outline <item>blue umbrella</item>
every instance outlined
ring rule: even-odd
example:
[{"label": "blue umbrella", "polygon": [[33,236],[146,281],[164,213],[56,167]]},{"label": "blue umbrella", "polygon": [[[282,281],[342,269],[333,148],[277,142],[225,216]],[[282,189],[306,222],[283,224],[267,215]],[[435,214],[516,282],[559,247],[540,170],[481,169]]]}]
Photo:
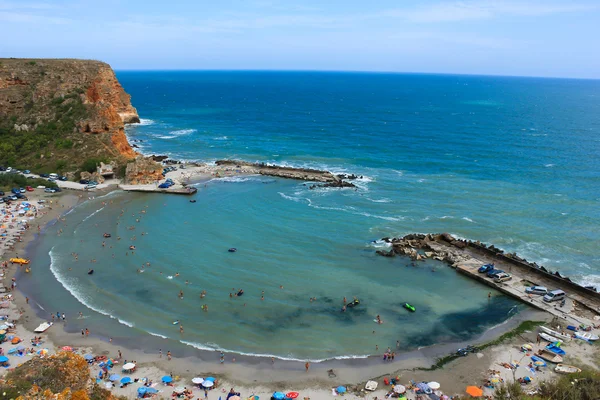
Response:
[{"label": "blue umbrella", "polygon": [[284,393],[280,392],[274,392],[272,397],[277,400],[283,400],[285,397]]},{"label": "blue umbrella", "polygon": [[208,377],[204,379],[206,380],[204,381],[210,381],[214,382],[215,380],[215,378],[213,377]]},{"label": "blue umbrella", "polygon": [[84,354],[84,359],[89,360],[93,359],[94,357],[90,354],[86,354],[85,356]]},{"label": "blue umbrella", "polygon": [[116,374],[114,374],[109,377],[110,382],[111,381],[116,381],[120,379],[120,375]]},{"label": "blue umbrella", "polygon": [[129,383],[133,382],[131,381],[133,380],[129,377],[125,377],[123,378],[122,378],[120,382],[124,384]]},{"label": "blue umbrella", "polygon": [[167,383],[168,383],[172,382],[173,378],[172,377],[167,375],[168,376],[163,376],[162,378],[162,382]]},{"label": "blue umbrella", "polygon": [[5,356],[0,356],[0,362],[7,362],[10,360]]},{"label": "blue umbrella", "polygon": [[138,394],[142,395],[146,393],[147,393],[147,389],[149,388],[142,386],[137,389]]},{"label": "blue umbrella", "polygon": [[151,394],[158,393],[158,390],[154,388],[150,387],[148,387],[146,391],[146,393]]},{"label": "blue umbrella", "polygon": [[346,388],[342,386],[338,386],[336,390],[339,393],[344,393],[346,392]]}]

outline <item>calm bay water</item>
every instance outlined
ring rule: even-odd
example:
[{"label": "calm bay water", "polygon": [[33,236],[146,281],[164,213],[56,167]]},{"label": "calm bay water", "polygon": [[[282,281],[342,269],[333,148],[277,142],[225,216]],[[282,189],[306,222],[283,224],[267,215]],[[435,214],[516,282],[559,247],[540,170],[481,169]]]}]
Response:
[{"label": "calm bay water", "polygon": [[[487,299],[487,289],[458,275],[441,264],[430,262],[411,266],[409,260],[375,257],[373,239],[415,232],[450,232],[459,236],[485,241],[567,274],[583,283],[600,284],[598,227],[600,223],[600,81],[454,76],[321,73],[245,72],[124,72],[117,74],[144,122],[128,129],[128,135],[145,153],[167,154],[175,158],[208,161],[228,157],[360,174],[357,190],[308,189],[303,183],[262,177],[227,178],[200,184],[194,205],[184,197],[117,194],[87,202],[68,215],[61,237],[49,237],[34,249],[34,256],[52,263],[50,268],[26,278],[26,290],[52,287],[35,297],[44,308],[66,310],[73,316],[82,310],[89,318],[68,323],[72,330],[91,325],[95,331],[110,328],[112,336],[132,336],[145,331],[198,347],[300,359],[367,355],[400,341],[403,348],[468,338],[516,313],[515,302],[499,294]],[[362,306],[340,313],[343,297],[359,296]],[[417,306],[413,315],[400,307],[404,301]],[[243,297],[229,298],[232,289],[244,288]],[[181,336],[174,320],[181,320],[186,332]],[[378,313],[385,322],[381,326],[372,321]],[[142,274],[136,271],[146,262],[152,263]],[[103,231],[113,235],[102,246]],[[117,324],[102,314],[112,315],[123,324]],[[137,248],[134,255],[127,249],[132,242]],[[96,271],[92,277],[86,274],[90,266]]]}]

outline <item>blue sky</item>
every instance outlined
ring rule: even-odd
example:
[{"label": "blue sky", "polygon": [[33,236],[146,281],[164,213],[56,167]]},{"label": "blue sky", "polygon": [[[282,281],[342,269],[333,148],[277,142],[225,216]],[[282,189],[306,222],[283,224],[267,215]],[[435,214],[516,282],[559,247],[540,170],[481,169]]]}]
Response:
[{"label": "blue sky", "polygon": [[451,1],[439,0],[336,0],[324,1],[244,0],[173,0],[169,1],[137,0],[56,0],[50,1],[0,0],[0,57],[65,57],[99,59],[108,62],[116,69],[272,69],[425,72],[600,78],[600,0],[478,0]]}]

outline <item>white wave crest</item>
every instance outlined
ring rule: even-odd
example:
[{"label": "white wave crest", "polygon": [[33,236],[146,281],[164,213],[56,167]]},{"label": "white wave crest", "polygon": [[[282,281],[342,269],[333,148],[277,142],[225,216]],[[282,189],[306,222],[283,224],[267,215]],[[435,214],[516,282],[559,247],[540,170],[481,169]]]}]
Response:
[{"label": "white wave crest", "polygon": [[[296,361],[303,362],[308,361],[304,358],[296,358],[291,355],[289,356],[281,356],[270,354],[265,354],[249,353],[225,349],[213,343],[201,344],[202,343],[191,342],[180,340],[180,343],[193,347],[200,350],[211,351],[217,351],[245,356],[264,358],[274,358],[287,361]],[[319,363],[333,359],[343,360],[348,359],[364,359],[369,357],[369,355],[350,355],[348,356],[339,356],[322,359],[313,359],[307,360],[313,363]]]},{"label": "white wave crest", "polygon": [[548,163],[550,164],[545,164],[544,167],[549,168],[553,167],[556,165],[554,164]]},{"label": "white wave crest", "polygon": [[466,217],[462,217],[463,220],[473,223],[475,223],[475,221],[470,218]]},{"label": "white wave crest", "polygon": [[86,307],[92,310],[116,320],[120,323],[129,327],[134,327],[133,323],[114,317],[111,312],[103,309],[92,304],[92,300],[91,296],[79,288],[78,286],[79,278],[68,276],[61,272],[57,266],[58,258],[54,251],[54,247],[52,247],[48,253],[51,261],[50,266],[50,270],[55,278],[63,287],[66,290],[80,303]]},{"label": "white wave crest", "polygon": [[197,132],[197,130],[195,129],[181,129],[183,130],[179,130],[171,131],[168,133],[174,136],[183,136],[191,134]]},{"label": "white wave crest", "polygon": [[153,336],[159,337],[163,339],[168,339],[168,337],[163,335],[159,334],[149,331],[146,332]]},{"label": "white wave crest", "polygon": [[105,208],[104,206],[99,209],[95,211],[83,219],[82,222],[85,222],[86,221],[93,216],[104,209]]},{"label": "white wave crest", "polygon": [[214,137],[213,140],[228,140],[228,137],[226,136],[222,136],[218,137]]},{"label": "white wave crest", "polygon": [[151,125],[155,123],[155,121],[150,119],[140,118],[140,122],[137,124],[132,124],[135,126],[144,126]]}]

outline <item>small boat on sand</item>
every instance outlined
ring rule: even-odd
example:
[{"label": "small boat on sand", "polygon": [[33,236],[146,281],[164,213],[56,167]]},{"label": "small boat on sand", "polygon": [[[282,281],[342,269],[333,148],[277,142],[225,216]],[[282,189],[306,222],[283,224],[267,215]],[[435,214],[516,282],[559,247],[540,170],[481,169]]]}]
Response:
[{"label": "small boat on sand", "polygon": [[599,335],[595,335],[589,332],[576,332],[575,335],[576,338],[589,341],[595,341],[599,339]]},{"label": "small boat on sand", "polygon": [[558,364],[558,363],[562,363],[563,359],[562,357],[550,351],[545,349],[542,349],[538,351],[537,356],[547,361]]},{"label": "small boat on sand", "polygon": [[567,353],[558,346],[559,345],[554,344],[550,344],[546,346],[546,349],[554,353],[562,356],[566,354]]},{"label": "small boat on sand", "polygon": [[555,368],[555,372],[565,374],[569,374],[581,372],[581,369],[578,368],[573,366],[562,364],[558,364]]},{"label": "small boat on sand", "polygon": [[551,329],[544,326],[540,326],[540,329],[544,332],[561,340],[566,341],[570,341],[572,337],[567,334],[563,334],[554,330]]},{"label": "small boat on sand", "polygon": [[538,333],[539,337],[546,341],[553,343],[558,342],[560,339],[550,335],[543,332]]},{"label": "small boat on sand", "polygon": [[54,324],[51,322],[45,322],[41,324],[33,331],[36,333],[40,333],[44,332],[52,326]]}]

